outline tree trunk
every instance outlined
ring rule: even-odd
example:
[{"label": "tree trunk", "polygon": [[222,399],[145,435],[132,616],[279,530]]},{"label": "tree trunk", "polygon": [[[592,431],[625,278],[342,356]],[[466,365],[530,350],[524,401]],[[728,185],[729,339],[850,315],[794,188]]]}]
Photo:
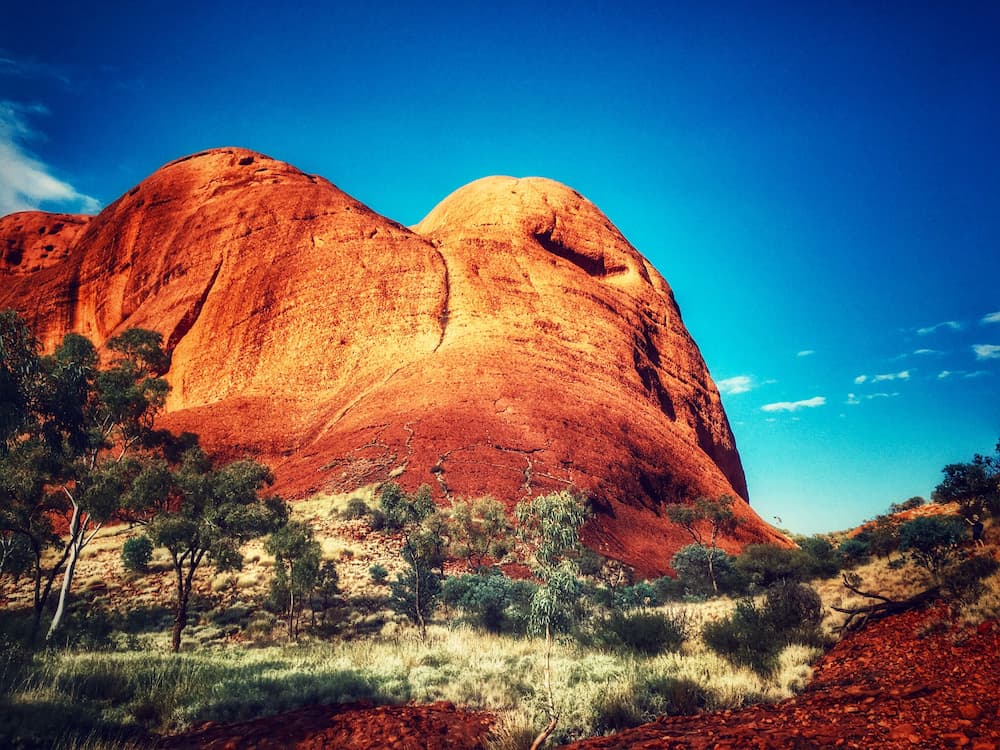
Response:
[{"label": "tree trunk", "polygon": [[50,640],[58,628],[65,612],[69,593],[75,571],[75,567],[81,550],[81,543],[85,529],[81,528],[81,523],[80,519],[81,513],[79,506],[73,501],[73,512],[69,530],[70,536],[68,545],[69,549],[69,559],[64,573],[56,611],[45,639]]},{"label": "tree trunk", "polygon": [[551,650],[552,644],[550,623],[546,622],[545,634],[546,638],[544,670],[544,684],[546,691],[550,721],[546,726],[536,737],[530,746],[530,750],[538,750],[554,731],[558,723],[559,717],[555,707],[551,681]]},{"label": "tree trunk", "polygon": [[714,553],[715,547],[710,547],[708,550],[708,566],[710,578],[713,588],[714,594],[718,597],[718,587],[714,571]]},{"label": "tree trunk", "polygon": [[172,631],[171,649],[173,653],[178,653],[180,648],[181,638],[181,634],[187,623],[187,614],[189,595],[189,589],[181,593],[180,592],[175,612],[175,618]]}]

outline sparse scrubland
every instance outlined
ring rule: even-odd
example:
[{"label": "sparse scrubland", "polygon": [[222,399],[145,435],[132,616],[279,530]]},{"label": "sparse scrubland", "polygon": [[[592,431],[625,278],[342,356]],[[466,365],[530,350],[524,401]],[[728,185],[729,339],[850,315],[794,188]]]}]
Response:
[{"label": "sparse scrubland", "polygon": [[[994,542],[1000,455],[947,467],[933,507],[953,513],[929,513],[913,498],[849,536],[800,538],[795,548],[753,544],[734,557],[716,546],[717,535],[736,524],[729,498],[698,498],[691,506],[663,508],[692,538],[671,560],[677,578],[637,581],[628,567],[582,548],[578,535],[590,512],[586,499],[569,491],[522,499],[511,518],[502,504],[487,497],[438,509],[424,487],[411,494],[390,482],[292,504],[261,495],[270,474],[254,461],[215,467],[191,436],[167,436],[151,428],[163,395],[156,335],[126,335],[111,369],[103,369],[79,336],[49,359],[33,355],[28,333],[10,316],[0,319],[5,368],[20,351],[19,365],[0,372],[17,397],[3,407],[0,461],[0,745],[23,748],[147,746],[155,738],[207,722],[227,722],[265,716],[304,706],[362,701],[378,704],[443,701],[496,714],[491,743],[503,750],[606,734],[668,715],[736,708],[785,698],[805,688],[814,663],[841,631],[929,597],[949,603],[952,616],[970,624],[1000,616],[1000,582]],[[87,409],[72,411],[72,394],[85,392]],[[65,515],[71,524],[59,534],[53,524]]]}]

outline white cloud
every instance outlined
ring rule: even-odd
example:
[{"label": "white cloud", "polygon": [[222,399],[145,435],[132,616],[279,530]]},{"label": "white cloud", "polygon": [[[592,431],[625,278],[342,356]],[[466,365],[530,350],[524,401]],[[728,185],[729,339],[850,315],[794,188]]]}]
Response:
[{"label": "white cloud", "polygon": [[946,379],[955,373],[951,371],[947,370],[943,370],[936,376],[940,380]]},{"label": "white cloud", "polygon": [[994,323],[1000,323],[1000,310],[986,315],[979,321],[983,324]]},{"label": "white cloud", "polygon": [[761,407],[761,410],[767,412],[775,412],[784,411],[793,412],[803,408],[815,408],[826,404],[826,398],[821,396],[817,396],[808,399],[792,402],[778,402],[767,404]]},{"label": "white cloud", "polygon": [[986,344],[977,344],[972,347],[978,361],[979,360],[1000,359],[1000,345]]},{"label": "white cloud", "polygon": [[917,329],[917,333],[920,335],[927,335],[933,333],[939,329],[943,328],[947,328],[951,330],[959,330],[962,328],[962,324],[956,321],[945,321],[934,325]]},{"label": "white cloud", "polygon": [[933,349],[922,348],[914,351],[913,354],[918,355],[924,355],[939,354],[940,352]]},{"label": "white cloud", "polygon": [[963,377],[969,379],[981,377],[989,375],[990,373],[986,371],[980,370],[969,372],[964,374]]},{"label": "white cloud", "polygon": [[798,357],[807,357],[815,354],[815,350],[808,349],[800,351],[795,355]]},{"label": "white cloud", "polygon": [[865,383],[868,379],[868,375],[859,375],[853,380],[854,384],[859,385]]},{"label": "white cloud", "polygon": [[910,370],[904,370],[897,373],[881,374],[874,376],[871,382],[880,382],[898,380],[908,380],[910,377]]},{"label": "white cloud", "polygon": [[861,397],[854,393],[848,393],[848,397],[845,403],[848,405],[858,405],[862,403],[862,399],[867,400],[871,400],[896,397],[900,395],[899,392],[894,392],[890,393],[884,392],[878,392],[876,393],[868,394]]},{"label": "white cloud", "polygon": [[25,148],[24,143],[41,136],[28,125],[28,118],[32,115],[43,115],[48,113],[41,105],[24,105],[0,99],[0,216],[13,212],[40,208],[44,203],[54,203],[67,210],[93,213],[100,209],[100,203],[94,198],[79,192],[71,185],[53,176],[50,167],[34,158]]},{"label": "white cloud", "polygon": [[742,375],[724,379],[717,381],[716,385],[721,393],[727,395],[735,395],[748,392],[752,390],[754,386],[753,379],[749,376]]}]

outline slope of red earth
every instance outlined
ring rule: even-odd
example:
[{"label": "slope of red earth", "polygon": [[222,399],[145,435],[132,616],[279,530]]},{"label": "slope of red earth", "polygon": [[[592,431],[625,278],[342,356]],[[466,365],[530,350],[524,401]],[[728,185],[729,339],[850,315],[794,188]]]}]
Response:
[{"label": "slope of red earth", "polygon": [[784,750],[832,748],[851,748],[856,750],[918,748],[922,750],[961,747],[983,750],[1000,750],[1000,631],[996,622],[985,623],[978,628],[952,627],[946,617],[947,609],[939,608],[926,612],[911,612],[880,621],[838,643],[822,660],[806,692],[780,703],[712,714],[667,718],[611,737],[591,739],[565,746],[574,750],[605,750],[628,748],[647,750]]},{"label": "slope of red earth", "polygon": [[[1000,624],[990,621],[975,628],[952,626],[943,607],[929,611],[908,613],[879,621],[839,642],[819,663],[814,679],[804,693],[781,703],[686,717],[671,717],[611,736],[591,739],[565,746],[565,750],[816,750],[834,748],[899,750],[917,748],[924,750],[964,747],[973,750],[1000,750]],[[382,707],[349,706],[308,708],[280,716],[232,725],[212,725],[165,741],[164,748],[206,748],[236,750],[255,748],[337,748],[342,750],[483,749],[491,721],[489,714],[459,710],[450,704],[440,703],[422,706]]]}]

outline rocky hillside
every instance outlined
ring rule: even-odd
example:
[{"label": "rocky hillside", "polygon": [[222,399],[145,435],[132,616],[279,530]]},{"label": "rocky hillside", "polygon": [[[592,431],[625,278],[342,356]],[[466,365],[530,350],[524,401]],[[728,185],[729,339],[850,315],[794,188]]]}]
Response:
[{"label": "rocky hillside", "polygon": [[199,433],[208,447],[227,456],[253,454],[274,467],[280,491],[295,498],[323,491],[345,491],[393,477],[409,489],[429,482],[440,499],[491,494],[511,505],[522,497],[571,486],[591,494],[600,512],[584,535],[591,546],[651,574],[665,573],[672,553],[689,540],[663,516],[662,505],[703,495],[733,494],[746,524],[723,544],[733,550],[750,541],[784,541],[750,510],[742,466],[719,395],[666,282],[592,203],[562,184],[543,179],[485,178],[454,192],[411,229],[371,211],[326,180],[254,152],[231,148],[208,151],[167,164],[93,218],[28,212],[0,218],[0,306],[22,310],[49,348],[68,330],[85,334],[99,344],[130,326],[159,330],[172,354],[171,393],[162,425]]}]

